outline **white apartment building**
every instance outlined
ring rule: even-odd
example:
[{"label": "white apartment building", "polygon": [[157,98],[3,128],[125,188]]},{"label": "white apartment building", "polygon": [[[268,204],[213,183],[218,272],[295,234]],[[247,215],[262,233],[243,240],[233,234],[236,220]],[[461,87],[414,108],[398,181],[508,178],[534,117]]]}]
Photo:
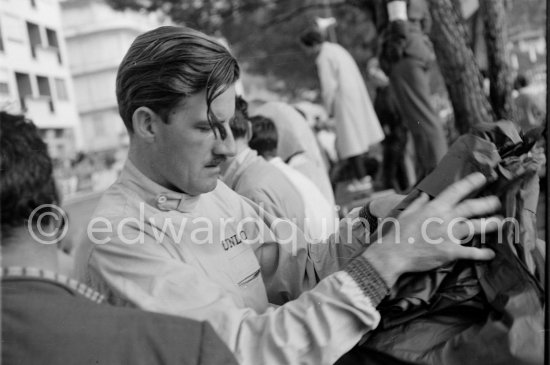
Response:
[{"label": "white apartment building", "polygon": [[58,0],[0,0],[0,108],[13,113],[23,113],[39,127],[48,145],[51,156],[63,160],[71,159],[82,146],[82,136],[69,68],[61,21],[61,12]]},{"label": "white apartment building", "polygon": [[143,14],[132,11],[119,12],[114,10],[101,0],[67,0],[62,3],[62,12],[63,24],[70,61],[70,67],[75,87],[78,109],[85,139],[85,150],[92,152],[115,150],[127,143],[126,131],[118,112],[115,91],[115,82],[118,66],[133,40],[140,34],[151,29],[158,27],[162,23],[155,14]]}]

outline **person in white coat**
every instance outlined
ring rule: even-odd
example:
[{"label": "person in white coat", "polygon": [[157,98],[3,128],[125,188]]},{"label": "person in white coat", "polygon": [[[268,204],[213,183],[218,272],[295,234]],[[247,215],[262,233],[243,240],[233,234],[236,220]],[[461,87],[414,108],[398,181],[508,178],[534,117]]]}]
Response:
[{"label": "person in white coat", "polygon": [[350,159],[354,170],[356,179],[352,184],[351,188],[359,188],[365,183],[366,169],[360,157],[369,150],[369,147],[378,143],[384,139],[384,134],[370,99],[361,74],[352,56],[340,45],[324,41],[320,31],[311,28],[300,36],[300,41],[307,53],[311,54],[316,56],[316,63],[322,91],[322,98],[329,115],[336,119],[336,146],[340,160]]}]

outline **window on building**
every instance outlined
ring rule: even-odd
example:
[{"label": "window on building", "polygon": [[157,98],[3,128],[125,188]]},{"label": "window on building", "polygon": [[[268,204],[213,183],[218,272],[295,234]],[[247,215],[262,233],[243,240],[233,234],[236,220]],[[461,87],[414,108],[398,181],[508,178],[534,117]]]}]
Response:
[{"label": "window on building", "polygon": [[32,57],[36,59],[36,47],[40,46],[42,44],[41,39],[39,26],[35,24],[30,22],[27,22],[27,28],[31,50]]},{"label": "window on building", "polygon": [[47,77],[42,76],[38,76],[36,77],[37,81],[39,94],[41,96],[48,97],[49,101],[48,99],[49,107],[51,112],[55,112],[55,108],[52,96],[49,80]]},{"label": "window on building", "polygon": [[32,89],[31,82],[30,78],[28,74],[20,73],[15,72],[18,93],[22,111],[26,109],[25,97],[32,96]]},{"label": "window on building", "polygon": [[48,28],[46,28],[46,32],[48,44],[49,47],[55,48],[57,49],[57,53],[59,64],[62,64],[61,54],[59,48],[58,38],[57,33],[56,31]]},{"label": "window on building", "polygon": [[19,96],[21,97],[28,96],[32,96],[32,90],[30,78],[28,74],[20,73],[16,73],[16,80],[18,88]]},{"label": "window on building", "polygon": [[30,0],[31,6],[34,8],[36,8],[36,1],[34,0]]},{"label": "window on building", "polygon": [[57,48],[59,47],[57,35],[56,31],[48,28],[46,28],[47,39],[48,41],[48,46]]},{"label": "window on building", "polygon": [[55,78],[55,84],[57,96],[58,100],[64,100],[64,101],[68,100],[68,95],[66,87],[66,84],[64,80],[59,78]]},{"label": "window on building", "polygon": [[63,157],[65,156],[65,145],[61,143],[57,145],[57,152],[58,156],[62,158]]},{"label": "window on building", "polygon": [[2,25],[0,22],[0,52],[4,52],[4,48],[2,32]]},{"label": "window on building", "polygon": [[64,134],[64,130],[60,128],[56,128],[55,130],[54,128],[55,134],[55,138],[62,138]]},{"label": "window on building", "polygon": [[53,129],[47,128],[42,130],[45,132],[44,133],[44,140],[49,144],[53,142],[54,138],[54,134],[55,134]]},{"label": "window on building", "polygon": [[46,96],[51,97],[51,91],[49,81],[50,80],[46,77],[42,76],[36,76],[38,87],[39,95],[42,96]]},{"label": "window on building", "polygon": [[0,95],[9,95],[9,86],[7,82],[0,82]]}]

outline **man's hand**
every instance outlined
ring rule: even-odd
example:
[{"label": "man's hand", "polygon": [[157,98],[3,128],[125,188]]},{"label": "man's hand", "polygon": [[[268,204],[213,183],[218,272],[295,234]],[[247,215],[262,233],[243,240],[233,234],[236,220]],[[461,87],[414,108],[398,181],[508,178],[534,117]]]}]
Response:
[{"label": "man's hand", "polygon": [[460,240],[477,233],[493,231],[498,227],[502,219],[498,217],[471,219],[466,218],[492,213],[500,207],[500,203],[497,197],[488,197],[461,201],[472,192],[483,186],[486,182],[486,178],[480,173],[474,173],[450,186],[431,202],[425,193],[412,203],[398,218],[398,224],[393,226],[390,231],[381,238],[380,242],[373,243],[363,254],[375,268],[390,287],[394,285],[401,274],[408,272],[421,272],[431,270],[458,259],[489,260],[493,258],[495,253],[491,250],[460,246]]}]

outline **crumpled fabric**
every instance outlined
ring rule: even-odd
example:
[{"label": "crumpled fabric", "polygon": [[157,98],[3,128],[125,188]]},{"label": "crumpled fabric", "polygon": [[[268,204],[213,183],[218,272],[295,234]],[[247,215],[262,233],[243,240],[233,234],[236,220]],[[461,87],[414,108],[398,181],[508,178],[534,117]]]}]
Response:
[{"label": "crumpled fabric", "polygon": [[458,139],[435,170],[420,183],[392,213],[395,217],[423,192],[433,197],[454,182],[473,172],[480,171],[489,179],[489,184],[471,196],[498,195],[502,203],[502,215],[509,220],[515,218],[518,224],[508,221],[499,232],[488,234],[484,240],[478,234],[466,244],[476,247],[489,247],[495,251],[497,257],[489,262],[459,261],[442,268],[425,273],[403,275],[392,289],[391,293],[378,307],[383,319],[377,329],[367,334],[356,348],[339,360],[339,364],[542,364],[544,356],[544,254],[537,243],[536,212],[539,190],[537,173],[543,163],[541,159],[528,153],[542,132],[541,128],[526,134],[523,140],[511,122],[503,121],[490,125],[483,125]]}]

